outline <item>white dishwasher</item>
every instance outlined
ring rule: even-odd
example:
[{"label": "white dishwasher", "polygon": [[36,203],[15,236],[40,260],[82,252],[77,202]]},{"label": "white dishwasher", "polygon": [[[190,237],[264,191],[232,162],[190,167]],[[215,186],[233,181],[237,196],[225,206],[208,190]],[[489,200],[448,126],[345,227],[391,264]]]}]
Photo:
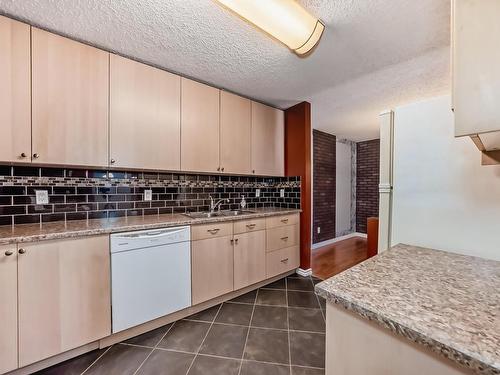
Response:
[{"label": "white dishwasher", "polygon": [[190,306],[191,302],[190,226],[152,230],[148,230],[114,234],[111,235],[111,265],[112,299],[112,329],[113,333],[121,331]]}]

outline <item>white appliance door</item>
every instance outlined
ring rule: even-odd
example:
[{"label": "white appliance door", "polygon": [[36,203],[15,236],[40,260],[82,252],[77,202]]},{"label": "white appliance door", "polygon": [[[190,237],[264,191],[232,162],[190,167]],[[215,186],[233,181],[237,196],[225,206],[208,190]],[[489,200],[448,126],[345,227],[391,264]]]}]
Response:
[{"label": "white appliance door", "polygon": [[113,333],[118,332],[182,309],[191,306],[190,242],[182,242],[169,245],[165,245],[121,252],[112,254],[112,317]]}]

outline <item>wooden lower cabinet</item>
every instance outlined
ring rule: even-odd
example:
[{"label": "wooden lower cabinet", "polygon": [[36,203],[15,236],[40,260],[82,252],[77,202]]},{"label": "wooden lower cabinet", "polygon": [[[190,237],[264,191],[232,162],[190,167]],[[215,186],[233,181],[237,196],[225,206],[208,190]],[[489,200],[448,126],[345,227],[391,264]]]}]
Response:
[{"label": "wooden lower cabinet", "polygon": [[299,257],[300,251],[299,246],[295,246],[286,248],[266,253],[266,268],[267,278],[272,277],[299,267],[300,263]]},{"label": "wooden lower cabinet", "polygon": [[234,290],[233,285],[233,235],[220,237],[205,239],[192,242],[192,304],[194,305],[206,301]]},{"label": "wooden lower cabinet", "polygon": [[0,374],[16,369],[18,364],[17,325],[17,249],[15,243],[14,245],[0,246]]},{"label": "wooden lower cabinet", "polygon": [[111,333],[110,270],[109,235],[86,238],[39,242],[19,245],[18,266],[19,349],[19,366],[21,367],[105,337]]},{"label": "wooden lower cabinet", "polygon": [[266,239],[265,230],[239,234],[234,236],[234,290],[240,289],[263,280],[266,278]]}]

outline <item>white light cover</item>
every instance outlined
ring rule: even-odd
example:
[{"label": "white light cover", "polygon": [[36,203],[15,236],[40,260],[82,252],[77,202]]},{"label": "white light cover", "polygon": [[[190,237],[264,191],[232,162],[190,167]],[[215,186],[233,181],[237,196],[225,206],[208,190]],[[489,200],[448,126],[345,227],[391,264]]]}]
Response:
[{"label": "white light cover", "polygon": [[215,0],[220,3],[269,34],[283,43],[296,53],[300,55],[308,53],[317,44],[324,30],[324,25],[317,19],[310,14],[294,0]]}]

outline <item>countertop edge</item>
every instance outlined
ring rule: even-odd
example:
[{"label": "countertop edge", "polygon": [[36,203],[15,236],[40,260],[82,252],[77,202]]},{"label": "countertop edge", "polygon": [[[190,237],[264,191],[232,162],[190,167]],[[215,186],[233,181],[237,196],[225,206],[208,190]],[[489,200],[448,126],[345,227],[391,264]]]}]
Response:
[{"label": "countertop edge", "polygon": [[222,216],[211,218],[204,218],[194,219],[187,216],[183,220],[168,222],[146,223],[133,223],[115,227],[107,228],[106,227],[100,228],[96,227],[92,228],[77,230],[70,230],[61,232],[47,233],[43,233],[21,236],[13,236],[0,238],[0,245],[8,245],[20,243],[27,243],[72,238],[76,238],[103,235],[131,231],[166,228],[176,226],[194,225],[207,224],[221,222],[229,222],[261,218],[291,214],[301,213],[302,209],[284,209],[276,211],[260,212],[238,216]]},{"label": "countertop edge", "polygon": [[500,370],[493,365],[485,362],[459,350],[429,337],[421,333],[383,316],[379,313],[362,306],[324,289],[319,282],[315,287],[315,293],[320,296],[326,299],[327,302],[340,305],[347,310],[355,313],[363,318],[373,322],[387,329],[396,334],[425,347],[438,354],[466,368],[473,370],[475,373],[483,375],[500,375]]}]

